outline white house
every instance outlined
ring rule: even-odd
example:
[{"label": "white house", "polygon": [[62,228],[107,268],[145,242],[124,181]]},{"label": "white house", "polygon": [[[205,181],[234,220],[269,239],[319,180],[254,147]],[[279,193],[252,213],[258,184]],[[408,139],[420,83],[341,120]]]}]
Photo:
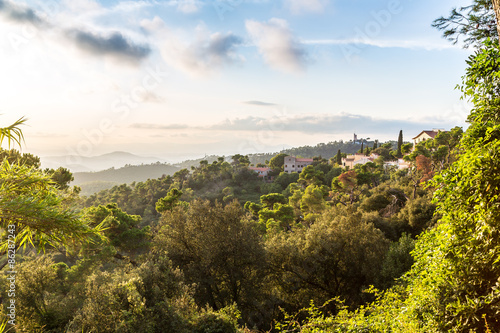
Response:
[{"label": "white house", "polygon": [[347,167],[351,169],[356,165],[359,164],[365,164],[369,162],[374,162],[375,159],[379,157],[379,155],[377,154],[373,154],[373,153],[369,156],[364,155],[366,154],[357,153],[353,155],[349,155],[345,158],[342,158],[342,167]]},{"label": "white house", "polygon": [[309,165],[313,164],[313,159],[305,158],[297,158],[293,156],[286,156],[284,159],[284,171],[287,173],[298,172],[299,174],[302,170],[302,169]]},{"label": "white house", "polygon": [[435,137],[438,133],[444,131],[442,130],[434,129],[432,130],[425,130],[412,139],[413,141],[413,147],[414,147],[419,143],[430,139],[434,139]]},{"label": "white house", "polygon": [[400,170],[406,169],[410,167],[410,163],[407,162],[403,159],[401,158],[396,161],[392,161],[384,162],[384,167],[396,167]]}]

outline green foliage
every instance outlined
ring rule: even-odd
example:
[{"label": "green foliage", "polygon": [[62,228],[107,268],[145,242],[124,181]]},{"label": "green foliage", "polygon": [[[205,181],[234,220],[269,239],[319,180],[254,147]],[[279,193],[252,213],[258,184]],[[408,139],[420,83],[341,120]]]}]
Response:
[{"label": "green foliage", "polygon": [[[0,165],[0,217],[3,231],[0,251],[6,251],[8,246],[7,230],[14,230],[16,247],[25,247],[29,245],[35,246],[38,250],[44,250],[48,246],[61,247],[68,246],[73,242],[88,243],[94,237],[100,238],[102,234],[102,225],[89,226],[80,220],[77,212],[69,208],[64,204],[63,199],[56,190],[50,177],[37,169],[23,165],[10,164],[6,159]],[[16,229],[7,227],[12,224]]]},{"label": "green foliage", "polygon": [[147,246],[149,235],[149,227],[139,228],[138,226],[141,220],[140,216],[134,215],[130,215],[124,212],[115,204],[109,204],[105,206],[91,207],[87,209],[84,215],[84,218],[90,226],[100,225],[104,229],[104,233],[111,242],[112,245],[118,249],[127,252],[136,250]]},{"label": "green foliage", "polygon": [[278,173],[283,172],[284,160],[285,157],[289,155],[287,154],[282,153],[273,157],[269,162],[269,166],[276,174],[280,174]]},{"label": "green foliage", "polygon": [[68,169],[61,167],[57,168],[59,169],[53,170],[48,169],[47,168],[46,173],[50,175],[51,179],[55,182],[55,186],[59,189],[61,190],[65,190],[69,188],[69,183],[73,181],[74,179],[73,175],[72,174]]},{"label": "green foliage", "polygon": [[337,164],[337,165],[341,166],[342,164],[342,157],[341,150],[339,149],[335,157],[335,161]]},{"label": "green foliage", "polygon": [[277,193],[271,193],[273,194],[264,195],[260,197],[260,199],[261,203],[264,208],[273,208],[276,203],[284,204],[288,203],[285,197],[281,194]]},{"label": "green foliage", "polygon": [[[349,306],[362,303],[361,291],[362,287],[374,282],[388,244],[382,233],[371,224],[365,222],[360,214],[345,210],[331,209],[322,214],[310,228],[294,228],[290,233],[277,233],[268,238],[266,244],[273,270],[273,278],[287,304],[297,310],[308,305],[311,299],[318,304],[322,304],[328,300],[338,296],[347,300]],[[329,310],[336,310],[333,303]]]},{"label": "green foliage", "polygon": [[279,184],[281,186],[282,190],[285,190],[291,183],[295,183],[297,182],[299,178],[299,174],[297,173],[288,173],[282,172],[275,178],[274,182],[275,184]]},{"label": "green foliage", "polygon": [[40,163],[40,158],[31,154],[27,153],[22,154],[18,151],[14,149],[6,150],[0,148],[0,161],[7,160],[11,164],[24,165],[29,167],[33,167],[39,169],[41,164]]},{"label": "green foliage", "polygon": [[241,316],[235,305],[231,305],[222,309],[218,312],[208,311],[204,311],[197,317],[192,330],[193,333],[238,333],[238,326],[237,319]]},{"label": "green foliage", "polygon": [[11,144],[16,143],[19,147],[24,141],[24,136],[21,129],[19,127],[25,123],[28,119],[22,117],[10,125],[6,127],[0,128],[0,146],[4,140],[7,140],[10,149]]},{"label": "green foliage", "polygon": [[[137,183],[141,182],[145,183],[149,180],[171,176],[180,169],[177,167],[169,164],[157,163],[146,165],[127,165],[121,168],[112,168],[105,170],[94,172],[75,172],[73,176],[75,178],[71,185],[81,186],[85,184],[90,184],[98,182],[106,182],[109,186],[102,189],[110,189],[115,185]],[[91,195],[96,193],[102,188],[97,188],[95,189],[89,188],[86,194]]]},{"label": "green foliage", "polygon": [[165,212],[161,220],[161,227],[158,234],[154,240],[154,247],[165,249],[174,265],[181,268],[188,284],[196,283],[195,298],[198,304],[203,306],[207,304],[213,309],[220,309],[236,303],[241,311],[244,319],[249,320],[249,311],[263,295],[262,287],[264,270],[260,268],[265,264],[264,253],[259,234],[253,222],[245,221],[242,208],[235,202],[224,207],[218,203],[211,207],[210,202],[194,200],[186,210],[177,207],[170,211]]},{"label": "green foliage", "polygon": [[414,260],[411,254],[415,247],[415,241],[409,234],[403,234],[399,240],[391,244],[385,256],[380,276],[381,281],[378,283],[387,288],[393,284],[395,279],[401,278],[403,274],[409,271],[414,262]]},{"label": "green foliage", "polygon": [[175,206],[179,205],[179,200],[183,193],[183,192],[175,188],[172,188],[166,196],[160,199],[156,202],[156,210],[158,213],[162,213],[166,211],[172,211],[172,210]]},{"label": "green foliage", "polygon": [[400,130],[398,138],[398,143],[396,155],[397,158],[401,158],[403,156],[402,152],[403,140],[403,132],[404,131]]},{"label": "green foliage", "polygon": [[491,0],[474,0],[472,5],[453,9],[448,17],[440,17],[433,22],[432,26],[444,32],[442,36],[456,45],[462,36],[465,49],[470,46],[482,47],[482,43],[489,38],[497,38],[498,34],[496,26],[496,19]]}]

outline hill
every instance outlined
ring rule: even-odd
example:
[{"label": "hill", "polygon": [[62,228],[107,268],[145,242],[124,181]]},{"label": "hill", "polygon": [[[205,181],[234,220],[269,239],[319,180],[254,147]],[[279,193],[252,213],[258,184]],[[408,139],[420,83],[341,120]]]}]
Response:
[{"label": "hill", "polygon": [[82,195],[88,195],[121,184],[128,184],[134,182],[146,181],[148,179],[156,179],[161,177],[164,175],[172,175],[179,170],[179,167],[168,164],[158,163],[146,165],[135,165],[137,166],[128,165],[119,169],[111,168],[106,170],[95,172],[78,172],[74,173],[74,181],[70,184],[82,187]]},{"label": "hill", "polygon": [[120,152],[119,151],[96,156],[87,157],[71,155],[55,156],[41,157],[42,168],[57,168],[61,166],[67,168],[73,172],[87,172],[104,170],[112,168],[118,168],[130,165],[151,164],[157,162],[165,163],[165,160],[155,157],[140,156],[126,152]]}]

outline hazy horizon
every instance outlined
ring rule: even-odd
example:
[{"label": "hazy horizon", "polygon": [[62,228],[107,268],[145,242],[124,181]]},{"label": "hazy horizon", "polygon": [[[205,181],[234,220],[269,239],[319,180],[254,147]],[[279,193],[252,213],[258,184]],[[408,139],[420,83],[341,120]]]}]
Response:
[{"label": "hazy horizon", "polygon": [[5,1],[0,11],[0,27],[5,37],[0,43],[4,60],[0,65],[4,97],[0,105],[1,123],[6,126],[23,115],[29,119],[23,130],[27,141],[23,151],[42,156],[70,155],[94,156],[116,151],[124,151],[139,155],[151,155],[178,161],[199,156],[274,152],[286,148],[349,139],[355,131],[360,137],[394,141],[402,128],[406,140],[426,129],[464,126],[469,109],[455,89],[466,66],[465,61],[471,51],[453,45],[441,37],[441,33],[430,26],[433,20],[448,13],[452,6],[466,5],[469,1],[370,1],[290,0],[204,1],[192,0],[142,1],[66,0],[45,2],[28,0],[24,1]]}]

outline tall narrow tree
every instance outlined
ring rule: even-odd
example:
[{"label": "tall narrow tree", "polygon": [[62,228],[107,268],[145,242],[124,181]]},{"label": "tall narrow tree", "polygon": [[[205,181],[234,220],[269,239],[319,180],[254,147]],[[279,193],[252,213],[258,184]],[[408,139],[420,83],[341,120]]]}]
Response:
[{"label": "tall narrow tree", "polygon": [[402,151],[401,151],[403,143],[403,134],[402,130],[400,130],[398,139],[397,156],[399,158],[403,157],[402,156]]},{"label": "tall narrow tree", "polygon": [[342,165],[342,161],[341,150],[339,149],[336,156],[336,162],[338,165]]}]

